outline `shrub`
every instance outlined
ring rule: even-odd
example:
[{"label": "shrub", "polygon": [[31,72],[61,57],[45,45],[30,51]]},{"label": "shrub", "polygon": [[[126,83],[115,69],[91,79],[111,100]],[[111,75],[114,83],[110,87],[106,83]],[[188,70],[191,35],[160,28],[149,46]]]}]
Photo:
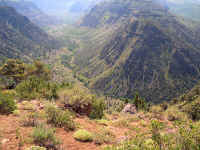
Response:
[{"label": "shrub", "polygon": [[13,97],[7,94],[4,94],[0,93],[0,113],[3,114],[9,114],[13,112],[17,107],[16,108],[16,104],[13,98],[11,98]]},{"label": "shrub", "polygon": [[105,106],[104,99],[93,99],[92,106],[92,110],[89,116],[90,118],[95,119],[101,119],[104,115]]},{"label": "shrub", "polygon": [[57,90],[57,86],[55,84],[51,83],[50,82],[36,76],[32,76],[27,79],[23,81],[19,84],[17,85],[16,90],[19,97],[19,98],[26,99],[30,99],[41,98],[39,97],[45,98],[50,100],[55,99],[58,97]]},{"label": "shrub", "polygon": [[81,115],[86,115],[93,119],[98,118],[96,119],[101,119],[104,114],[103,112],[105,108],[105,104],[103,99],[99,98],[98,100],[95,95],[88,94],[87,92],[83,91],[80,89],[75,87],[75,88],[67,90],[62,93],[64,101],[64,106],[66,109],[70,109],[75,112]]},{"label": "shrub", "polygon": [[101,128],[103,129],[98,130],[98,132],[96,132],[93,136],[93,142],[94,140],[95,144],[99,144],[100,145],[106,143],[106,144],[114,142],[115,138],[115,135],[110,130],[106,128]]},{"label": "shrub", "polygon": [[74,88],[70,90],[68,90],[63,93],[64,101],[65,108],[70,109],[77,113],[81,115],[89,115],[91,113],[92,105],[92,100],[94,97],[95,96],[86,93],[80,89],[78,88]]},{"label": "shrub", "polygon": [[45,127],[45,125],[41,124],[34,128],[32,135],[34,142],[39,145],[50,149],[50,148],[55,149],[56,145],[60,144],[60,143],[57,138],[56,138],[54,134],[55,134],[55,130],[54,129]]},{"label": "shrub", "polygon": [[178,108],[174,107],[170,107],[165,113],[167,114],[167,117],[169,121],[187,121],[188,119],[187,115],[186,114],[186,113],[180,111]]},{"label": "shrub", "polygon": [[4,76],[6,79],[7,80],[5,84],[6,84],[7,88],[11,89],[11,88],[13,89],[20,81],[24,79],[25,75],[25,68],[26,68],[24,63],[21,61],[20,60],[8,59],[6,63],[1,67],[0,68],[0,75]]},{"label": "shrub", "polygon": [[72,117],[69,111],[63,111],[53,106],[49,106],[46,110],[47,116],[47,122],[52,124],[56,127],[64,127],[65,130],[74,130],[76,128],[75,125],[74,120],[73,122]]},{"label": "shrub", "polygon": [[25,80],[31,76],[35,76],[46,81],[50,79],[50,71],[42,62],[38,61],[34,61],[34,63],[32,64],[26,64],[23,62],[19,60],[12,59],[8,59],[6,63],[1,67],[0,68],[0,75],[4,77],[3,78],[1,81],[5,86],[6,88],[10,89],[14,89],[18,84],[24,80]]},{"label": "shrub", "polygon": [[76,131],[73,136],[76,140],[84,142],[92,141],[93,140],[93,136],[92,133],[91,133],[86,130],[81,129],[77,131]]},{"label": "shrub", "polygon": [[146,101],[142,98],[140,97],[138,93],[136,93],[133,101],[131,102],[136,106],[137,110],[143,110],[148,111],[149,110],[149,106]]},{"label": "shrub", "polygon": [[33,127],[38,125],[39,124],[38,120],[39,114],[36,112],[30,112],[26,114],[22,117],[21,122],[23,126],[32,126]]},{"label": "shrub", "polygon": [[188,107],[187,105],[186,111],[189,115],[191,118],[191,119],[196,120],[200,120],[200,98],[194,101],[190,104],[189,105]]},{"label": "shrub", "polygon": [[31,66],[30,64],[28,68],[27,66],[27,73],[28,77],[30,75],[38,76],[36,77],[41,78],[45,80],[49,80],[50,78],[51,73],[50,72],[49,68],[44,64],[40,61],[36,60],[35,60]]}]

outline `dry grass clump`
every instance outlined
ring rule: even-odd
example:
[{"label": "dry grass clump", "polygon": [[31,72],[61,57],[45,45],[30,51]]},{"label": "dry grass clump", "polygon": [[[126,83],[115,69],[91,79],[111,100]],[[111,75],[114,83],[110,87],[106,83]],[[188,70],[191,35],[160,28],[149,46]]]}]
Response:
[{"label": "dry grass clump", "polygon": [[113,143],[115,142],[115,138],[116,138],[114,133],[113,132],[108,129],[110,128],[102,128],[100,129],[96,132],[95,132],[93,136],[93,141],[96,142],[94,143],[99,145],[104,144],[108,144]]},{"label": "dry grass clump", "polygon": [[47,120],[47,122],[54,125],[56,127],[63,127],[66,131],[70,130],[74,130],[76,128],[75,121],[74,123],[73,118],[70,112],[68,111],[64,111],[51,105],[46,108]]},{"label": "dry grass clump", "polygon": [[166,115],[168,120],[171,121],[188,121],[189,120],[187,114],[183,112],[182,112],[175,106],[171,106],[170,108],[166,110],[165,115]]}]

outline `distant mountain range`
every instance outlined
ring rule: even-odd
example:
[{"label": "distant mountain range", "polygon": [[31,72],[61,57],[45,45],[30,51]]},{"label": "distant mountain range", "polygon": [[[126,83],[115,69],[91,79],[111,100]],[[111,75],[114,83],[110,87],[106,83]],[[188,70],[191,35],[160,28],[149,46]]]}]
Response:
[{"label": "distant mountain range", "polygon": [[95,29],[97,33],[93,40],[91,38],[91,46],[81,50],[75,57],[75,63],[77,66],[77,72],[82,75],[88,78],[88,86],[98,92],[117,97],[133,97],[134,93],[137,91],[148,100],[155,102],[159,102],[165,100],[169,100],[174,97],[178,96],[194,86],[200,79],[200,39],[198,34],[192,29],[183,24],[173,15],[169,11],[164,3],[159,3],[154,0],[111,0],[95,6],[90,12],[82,21],[81,25],[84,26]]},{"label": "distant mountain range", "polygon": [[39,56],[46,55],[47,52],[58,47],[59,47],[58,43],[51,37],[34,24],[26,17],[20,14],[13,8],[5,6],[0,6],[0,60],[10,58],[20,58],[25,60],[29,60],[33,58],[38,58]]},{"label": "distant mountain range", "polygon": [[30,0],[33,2],[42,10],[47,13],[51,15],[57,16],[58,15],[65,15],[67,13],[81,13],[87,11],[96,4],[101,1],[104,1],[102,0],[69,0],[58,0],[60,1],[52,0]]}]

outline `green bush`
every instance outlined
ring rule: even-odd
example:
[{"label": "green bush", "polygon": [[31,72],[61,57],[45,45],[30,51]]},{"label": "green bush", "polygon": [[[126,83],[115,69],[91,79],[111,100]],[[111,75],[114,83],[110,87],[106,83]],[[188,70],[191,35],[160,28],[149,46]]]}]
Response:
[{"label": "green bush", "polygon": [[89,115],[91,112],[92,106],[92,102],[93,96],[88,94],[82,93],[77,92],[77,93],[74,92],[70,97],[68,101],[66,101],[66,104],[71,107],[73,111],[81,115]]},{"label": "green bush", "polygon": [[9,114],[13,112],[17,107],[16,108],[16,104],[13,98],[11,98],[13,97],[7,94],[4,94],[0,93],[0,113],[3,114]]},{"label": "green bush", "polygon": [[56,127],[64,127],[64,129],[68,131],[69,130],[74,130],[76,127],[74,121],[72,120],[72,116],[69,111],[63,111],[59,109],[54,107],[55,106],[50,106],[46,109],[47,117],[47,122],[52,124]]},{"label": "green bush", "polygon": [[16,90],[19,97],[19,98],[24,99],[30,99],[41,98],[39,97],[45,98],[50,100],[55,99],[58,97],[57,90],[57,86],[54,84],[50,82],[36,76],[32,76],[27,79],[23,81],[19,84],[17,85]]},{"label": "green bush", "polygon": [[81,129],[77,131],[76,131],[73,136],[76,140],[84,142],[92,141],[93,140],[93,136],[92,133],[91,133],[86,130]]},{"label": "green bush", "polygon": [[92,106],[92,110],[89,116],[90,118],[95,119],[100,119],[104,116],[105,104],[104,99],[93,99]]},{"label": "green bush", "polygon": [[78,114],[82,115],[86,115],[94,119],[97,118],[97,119],[101,119],[104,114],[103,112],[105,108],[105,106],[104,99],[100,98],[98,98],[94,95],[91,94],[86,91],[84,91],[78,87],[73,87],[75,88],[71,89],[65,91],[60,94],[63,98],[63,102],[65,107],[66,108],[70,109]]},{"label": "green bush", "polygon": [[1,67],[0,68],[0,75],[2,75],[3,76],[5,80],[4,79],[4,83],[6,87],[6,88],[11,89],[15,88],[15,86],[25,78],[25,67],[26,69],[25,65],[22,61],[13,59],[8,59],[6,63]]},{"label": "green bush", "polygon": [[132,104],[134,104],[136,106],[137,110],[142,110],[149,111],[150,106],[149,105],[144,99],[140,97],[138,93],[136,93],[134,99],[133,98]]},{"label": "green bush", "polygon": [[59,140],[56,138],[54,134],[55,134],[55,130],[51,128],[47,128],[45,125],[41,124],[34,128],[32,135],[34,142],[39,145],[45,147],[49,147],[49,146],[53,147],[54,150],[56,146],[60,144]]}]

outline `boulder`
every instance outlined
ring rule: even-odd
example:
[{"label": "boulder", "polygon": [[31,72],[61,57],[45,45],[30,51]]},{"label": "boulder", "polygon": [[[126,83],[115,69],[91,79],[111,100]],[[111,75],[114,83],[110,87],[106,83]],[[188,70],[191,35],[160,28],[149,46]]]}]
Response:
[{"label": "boulder", "polygon": [[122,111],[122,113],[126,113],[133,114],[137,113],[137,110],[135,105],[131,104],[127,104]]}]

